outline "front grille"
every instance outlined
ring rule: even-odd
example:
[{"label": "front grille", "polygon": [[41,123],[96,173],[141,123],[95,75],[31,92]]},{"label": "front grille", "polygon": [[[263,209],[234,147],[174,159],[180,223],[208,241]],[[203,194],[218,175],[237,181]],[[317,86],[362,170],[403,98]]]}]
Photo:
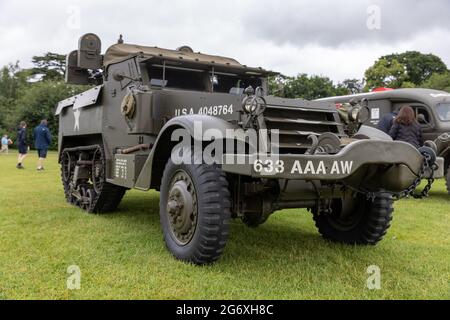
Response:
[{"label": "front grille", "polygon": [[328,132],[334,133],[340,136],[343,132],[342,125],[339,120],[336,110],[323,108],[305,108],[292,106],[280,106],[268,104],[264,113],[265,123],[268,130],[278,129],[279,133],[279,152],[283,154],[291,153],[298,154],[303,154],[311,145],[311,141],[307,136],[314,135],[319,136],[323,133]]}]

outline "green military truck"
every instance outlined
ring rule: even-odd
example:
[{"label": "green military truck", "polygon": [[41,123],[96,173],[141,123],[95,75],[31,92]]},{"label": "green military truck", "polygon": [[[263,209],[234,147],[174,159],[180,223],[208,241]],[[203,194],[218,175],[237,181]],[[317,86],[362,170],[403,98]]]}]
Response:
[{"label": "green military truck", "polygon": [[380,119],[385,115],[397,111],[404,105],[409,105],[414,109],[418,120],[422,128],[424,140],[433,141],[432,146],[435,150],[438,157],[436,162],[439,167],[434,173],[434,178],[441,178],[445,176],[446,180],[448,193],[450,194],[450,93],[443,91],[428,89],[415,88],[410,89],[383,90],[383,91],[343,96],[339,96],[322,99],[316,101],[334,103],[340,106],[351,102],[364,101],[364,105],[368,111],[367,115],[364,109],[364,114],[362,123],[369,126],[376,127]]},{"label": "green military truck", "polygon": [[80,39],[79,48],[68,55],[66,81],[73,84],[93,84],[92,89],[60,102],[55,113],[59,116],[59,158],[65,195],[68,202],[91,213],[114,212],[128,189],[160,190],[160,222],[167,248],[176,258],[196,264],[210,263],[218,259],[224,250],[230,230],[230,219],[239,218],[250,227],[255,227],[265,222],[272,213],[283,208],[307,208],[312,214],[319,232],[327,239],[348,244],[373,245],[382,239],[390,225],[394,199],[408,195],[419,184],[423,172],[431,163],[433,151],[424,149],[420,151],[405,143],[395,142],[375,129],[366,130],[364,139],[351,139],[345,134],[334,104],[273,97],[267,95],[267,77],[274,74],[261,68],[248,67],[230,58],[196,53],[186,45],[174,50],[128,44],[120,42],[101,54],[101,41],[95,34],[87,34]]}]

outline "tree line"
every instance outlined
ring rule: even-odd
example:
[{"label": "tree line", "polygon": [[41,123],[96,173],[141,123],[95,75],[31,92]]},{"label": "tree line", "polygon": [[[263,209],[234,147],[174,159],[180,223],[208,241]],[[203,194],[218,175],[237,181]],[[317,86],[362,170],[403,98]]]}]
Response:
[{"label": "tree line", "polygon": [[[406,88],[421,87],[442,90],[450,92],[450,73],[446,65],[438,56],[431,54],[425,54],[415,51],[410,51],[400,54],[392,54],[381,57],[370,67],[365,72],[363,79],[347,79],[336,84],[328,76],[318,75],[310,75],[302,73],[294,77],[287,76],[280,74],[269,79],[269,86],[270,94],[287,98],[301,98],[311,100],[325,97],[365,92],[377,87]],[[18,122],[25,120],[30,128],[36,127],[44,117],[49,121],[49,128],[55,138],[52,147],[56,149],[58,126],[58,120],[54,113],[57,103],[66,98],[86,90],[87,86],[79,86],[69,85],[64,82],[65,66],[65,56],[50,52],[40,56],[34,56],[32,60],[33,68],[21,69],[19,62],[9,64],[0,69],[0,135],[7,134],[15,141]],[[28,130],[28,139],[32,142],[32,130]]]},{"label": "tree line", "polygon": [[[42,119],[47,119],[49,124],[49,128],[54,138],[52,148],[56,148],[57,144],[58,120],[54,115],[57,103],[62,100],[86,90],[86,87],[69,85],[64,82],[65,66],[65,56],[53,53],[48,53],[42,56],[34,56],[32,59],[33,67],[26,69],[22,69],[18,62],[9,64],[0,69],[0,135],[8,134],[14,142],[16,139],[17,128],[20,121],[26,121],[29,129],[31,129],[38,125]],[[28,135],[27,140],[32,143],[32,130],[27,130]]]},{"label": "tree line", "polygon": [[431,54],[424,54],[417,51],[408,51],[400,54],[392,54],[380,57],[373,65],[366,70],[362,79],[347,79],[336,84],[327,76],[309,75],[303,73],[293,77],[289,77],[281,74],[271,78],[269,84],[271,93],[286,98],[303,98],[308,100],[312,100],[320,98],[366,92],[378,87],[401,88],[415,88],[415,87],[436,89],[450,92],[450,73],[447,66],[438,56]]}]

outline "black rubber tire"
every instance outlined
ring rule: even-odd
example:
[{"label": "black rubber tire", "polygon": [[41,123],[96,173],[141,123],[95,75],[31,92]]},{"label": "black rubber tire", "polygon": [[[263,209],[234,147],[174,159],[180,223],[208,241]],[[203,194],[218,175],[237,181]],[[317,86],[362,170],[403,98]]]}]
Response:
[{"label": "black rubber tire", "polygon": [[327,240],[348,244],[369,245],[374,245],[383,238],[390,226],[392,220],[393,206],[393,200],[391,195],[386,193],[379,193],[374,200],[368,199],[363,195],[359,195],[353,200],[357,202],[352,214],[358,215],[357,222],[347,229],[336,227],[337,219],[327,214],[321,214],[313,211],[315,224],[320,234]]},{"label": "black rubber tire", "polygon": [[[160,198],[160,221],[166,245],[168,249],[177,259],[198,265],[202,265],[211,263],[217,260],[222,254],[229,236],[229,227],[231,216],[231,199],[227,181],[224,172],[216,165],[208,165],[204,164],[196,165],[184,164],[176,165],[169,159],[166,165],[162,178]],[[173,176],[180,168],[189,175],[193,182],[197,197],[197,225],[191,240],[185,245],[181,245],[177,243],[170,229],[170,224],[166,210],[170,184]]]},{"label": "black rubber tire", "polygon": [[450,194],[450,164],[447,169],[446,180],[446,185],[449,196]]}]

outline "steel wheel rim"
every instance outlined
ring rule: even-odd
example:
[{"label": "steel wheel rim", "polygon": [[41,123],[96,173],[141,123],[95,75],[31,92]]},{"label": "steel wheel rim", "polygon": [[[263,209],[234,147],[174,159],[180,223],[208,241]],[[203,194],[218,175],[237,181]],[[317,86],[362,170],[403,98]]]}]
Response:
[{"label": "steel wheel rim", "polygon": [[189,174],[183,170],[180,169],[173,174],[169,188],[166,209],[167,216],[172,237],[176,242],[178,244],[184,246],[190,243],[194,236],[197,224],[198,216],[197,196],[193,181]]},{"label": "steel wheel rim", "polygon": [[[340,209],[334,212],[328,216],[329,223],[337,230],[345,232],[353,230],[360,222],[364,214],[363,212],[365,208],[360,197],[358,197],[358,202],[356,205],[358,212],[358,214],[343,214],[343,205],[340,201]],[[335,203],[332,207],[336,207]],[[336,208],[333,208],[333,212]]]}]

